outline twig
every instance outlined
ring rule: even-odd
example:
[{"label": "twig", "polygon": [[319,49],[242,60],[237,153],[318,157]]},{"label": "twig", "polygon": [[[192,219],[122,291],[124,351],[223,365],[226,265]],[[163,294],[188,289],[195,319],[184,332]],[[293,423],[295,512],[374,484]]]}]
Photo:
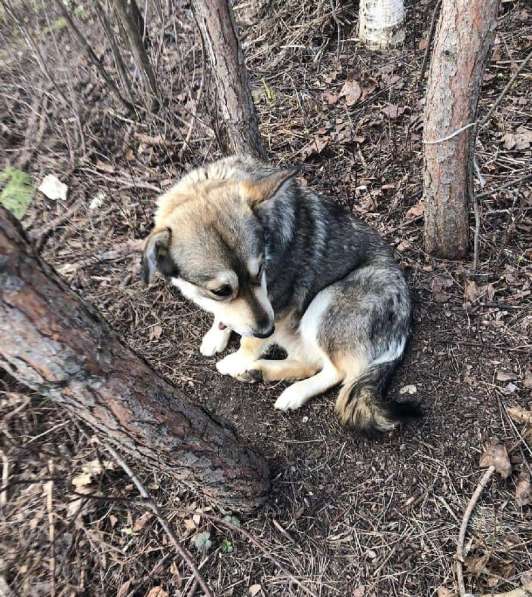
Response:
[{"label": "twig", "polygon": [[451,139],[452,138],[456,136],[465,130],[476,125],[477,123],[478,122],[474,121],[454,131],[454,132],[447,136],[433,141],[423,141],[423,144],[429,145],[433,145],[438,144]]},{"label": "twig", "polygon": [[122,184],[122,188],[137,188],[154,191],[154,192],[161,193],[162,189],[154,185],[139,180],[122,178],[121,177],[113,176],[114,177],[107,176],[96,170],[89,168],[81,168],[85,171],[91,173],[100,177],[110,182]]},{"label": "twig", "polygon": [[8,497],[7,490],[8,483],[9,479],[9,460],[6,453],[2,450],[0,450],[0,454],[2,461],[2,486],[0,492],[0,507],[6,506]]},{"label": "twig", "polygon": [[480,124],[480,129],[486,126],[491,116],[517,78],[521,73],[524,69],[532,56],[532,50],[527,56],[521,63],[518,69],[510,79],[488,112],[488,113],[483,119]]},{"label": "twig", "polygon": [[109,42],[118,72],[123,84],[127,91],[130,102],[134,105],[134,98],[132,88],[125,65],[113,32],[104,10],[99,0],[94,0],[94,8],[101,25]]},{"label": "twig", "polygon": [[13,9],[14,8],[7,3],[3,4],[7,13],[14,22],[20,31],[26,43],[31,50],[33,50],[33,57],[46,78],[57,92],[60,99],[64,106],[68,106],[69,102],[48,69],[40,48],[30,29],[26,27],[23,20],[18,18]]},{"label": "twig", "polygon": [[493,593],[482,595],[479,597],[529,597],[531,593],[527,589],[523,588],[517,588],[508,592],[500,593],[495,594]]},{"label": "twig", "polygon": [[524,176],[510,181],[492,189],[483,192],[476,195],[477,199],[485,197],[504,189],[527,181],[528,180],[532,179],[532,174],[528,174]]},{"label": "twig", "polygon": [[[55,550],[55,530],[53,506],[53,489],[54,481],[50,480],[45,484],[46,504],[48,515],[48,529],[50,545],[50,550],[51,554],[50,559],[50,570],[51,580],[50,593],[52,597],[54,597],[56,593],[55,579],[56,573]],[[51,459],[48,464],[50,475],[53,475],[54,466]]]},{"label": "twig", "polygon": [[250,533],[244,529],[233,524],[227,521],[203,512],[202,516],[233,531],[242,535],[258,548],[258,549],[262,551],[266,558],[270,560],[273,564],[279,568],[281,572],[289,578],[303,590],[304,592],[313,597],[318,597],[315,593],[309,589],[283,566],[279,561],[275,559],[265,547]]},{"label": "twig", "polygon": [[481,494],[495,471],[495,468],[492,464],[486,471],[480,480],[472,496],[464,513],[459,533],[456,554],[456,569],[459,592],[460,597],[466,597],[466,592],[463,575],[464,544],[467,527],[472,513]]},{"label": "twig", "polygon": [[136,487],[141,496],[146,500],[146,504],[153,512],[174,546],[179,555],[186,561],[205,594],[206,597],[214,597],[212,593],[195,564],[194,560],[188,550],[182,546],[169,524],[162,515],[158,507],[143,485],[123,459],[118,454],[114,448],[108,444],[103,444],[106,449],[129,477]]},{"label": "twig", "polygon": [[83,198],[80,198],[65,212],[53,220],[37,233],[37,231],[30,234],[30,237],[34,242],[37,252],[41,252],[48,238],[54,233],[57,228],[69,220],[85,202]]},{"label": "twig", "polygon": [[4,561],[0,556],[0,597],[15,597],[15,593],[11,590],[5,578],[4,573],[5,565]]},{"label": "twig", "polygon": [[61,0],[54,0],[55,3],[59,10],[81,45],[85,50],[90,60],[99,72],[111,91],[129,112],[133,110],[132,104],[125,99],[112,79],[105,69],[87,40],[73,21],[68,11]]},{"label": "twig", "polygon": [[435,6],[433,11],[428,40],[427,45],[422,63],[421,70],[418,80],[418,84],[423,80],[428,63],[430,55],[431,46],[435,31],[440,7],[441,5],[441,0],[438,0]]},{"label": "twig", "polygon": [[17,159],[16,164],[17,168],[24,170],[30,161],[33,155],[42,142],[43,137],[46,129],[46,111],[48,103],[48,96],[43,92],[36,96],[32,105],[32,113],[29,118],[27,125],[24,144],[21,153]]},{"label": "twig", "polygon": [[473,205],[475,221],[473,252],[473,271],[476,272],[478,268],[479,252],[480,226],[480,210],[479,206],[478,197],[473,191],[472,198],[471,196]]},{"label": "twig", "polygon": [[95,265],[104,261],[113,261],[127,256],[133,253],[137,253],[142,251],[144,247],[145,241],[141,239],[131,239],[115,245],[114,249],[109,249],[85,259],[77,261],[76,263],[68,263],[57,268],[62,275],[70,275],[87,266]]}]

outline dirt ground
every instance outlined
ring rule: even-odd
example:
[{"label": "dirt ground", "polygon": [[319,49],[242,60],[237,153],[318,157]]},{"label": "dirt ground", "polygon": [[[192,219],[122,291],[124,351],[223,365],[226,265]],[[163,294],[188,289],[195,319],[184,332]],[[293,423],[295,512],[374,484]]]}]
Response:
[{"label": "dirt ground", "polygon": [[[275,163],[301,164],[306,183],[343,203],[380,231],[397,250],[415,299],[415,330],[408,354],[391,387],[391,396],[407,388],[422,403],[424,418],[392,434],[370,441],[341,428],[333,414],[334,390],[290,415],[272,409],[283,385],[244,385],[216,373],[213,360],[201,356],[197,348],[210,323],[207,316],[159,282],[146,289],[139,278],[139,255],[124,249],[128,240],[143,238],[150,229],[155,196],[191,167],[220,156],[212,82],[187,2],[146,2],[150,50],[164,103],[153,114],[143,109],[146,98],[134,66],[126,62],[140,109],[129,115],[113,98],[54,10],[44,3],[23,16],[23,32],[38,44],[41,66],[6,13],[1,20],[0,164],[18,166],[30,173],[36,188],[45,175],[54,174],[69,186],[67,200],[54,202],[37,191],[22,223],[42,247],[42,254],[86,300],[93,302],[123,338],[191,399],[234,422],[243,441],[263,452],[272,469],[273,493],[267,505],[253,516],[232,513],[263,548],[205,517],[211,506],[156,471],[145,470],[142,462],[127,461],[148,488],[183,543],[191,552],[215,595],[447,596],[457,594],[454,555],[463,512],[483,473],[478,462],[487,443],[497,437],[509,450],[514,473],[506,480],[495,475],[483,492],[467,530],[465,571],[466,589],[483,596],[516,589],[532,566],[532,509],[518,504],[515,495],[519,474],[531,473],[532,449],[525,428],[507,415],[509,406],[531,409],[531,182],[518,182],[531,171],[530,65],[522,72],[478,136],[476,156],[481,177],[476,182],[480,197],[479,266],[430,258],[422,250],[422,115],[425,81],[419,81],[435,0],[408,3],[408,33],[405,47],[385,54],[363,50],[356,40],[356,2],[267,1],[238,2],[235,8],[268,154]],[[139,499],[133,483],[93,440],[92,431],[56,406],[33,395],[4,375],[0,380],[2,491],[0,495],[0,595],[202,595],[153,515]],[[479,116],[481,120],[530,49],[532,18],[526,0],[503,0],[496,39],[484,81]],[[105,67],[117,78],[112,57],[90,8],[84,7],[75,16]],[[199,533],[209,533],[207,550],[196,549]]]}]

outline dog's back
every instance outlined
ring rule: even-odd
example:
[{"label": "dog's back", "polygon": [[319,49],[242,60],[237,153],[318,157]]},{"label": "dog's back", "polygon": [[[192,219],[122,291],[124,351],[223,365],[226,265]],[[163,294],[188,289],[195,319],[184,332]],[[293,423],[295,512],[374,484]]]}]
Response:
[{"label": "dog's back", "polygon": [[[196,242],[192,255],[207,251],[209,235],[202,229],[207,226],[222,238],[228,253],[249,245],[250,221],[256,221],[261,231],[254,243],[263,243],[263,250],[268,299],[275,314],[276,335],[266,341],[243,338],[240,350],[218,362],[219,371],[250,382],[262,376],[265,380],[304,379],[286,389],[275,404],[281,410],[297,409],[309,398],[339,383],[343,385],[336,403],[336,409],[342,422],[370,432],[374,430],[384,431],[393,428],[403,416],[417,414],[414,405],[384,402],[383,394],[387,380],[401,358],[410,332],[411,307],[407,284],[386,243],[376,232],[342,208],[299,184],[290,171],[281,171],[248,157],[233,156],[192,171],[160,200],[156,221],[160,227],[175,213],[178,196],[202,197],[204,208],[212,211],[209,221],[195,223],[196,229],[201,231],[203,246]],[[259,358],[270,343],[277,343],[287,350],[288,358],[282,363]],[[209,269],[208,258],[197,259],[197,268]],[[209,334],[217,335],[216,346],[226,346],[228,335],[221,344],[214,325]],[[197,220],[195,209],[191,208],[186,218]],[[180,227],[194,228],[182,217]],[[188,296],[203,306],[207,303],[195,299],[194,293],[189,292]],[[188,287],[178,279],[176,285],[183,289]],[[249,254],[243,261],[253,262]]]}]

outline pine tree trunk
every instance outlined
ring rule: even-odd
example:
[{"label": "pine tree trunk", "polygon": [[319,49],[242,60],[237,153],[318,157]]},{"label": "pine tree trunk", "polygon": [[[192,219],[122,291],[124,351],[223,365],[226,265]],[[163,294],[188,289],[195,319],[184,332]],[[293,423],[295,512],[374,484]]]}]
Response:
[{"label": "pine tree trunk", "polygon": [[363,44],[370,49],[383,50],[396,47],[402,44],[405,38],[405,12],[403,0],[360,0],[359,19],[359,37]]},{"label": "pine tree trunk", "polygon": [[235,432],[228,423],[199,407],[188,404],[180,393],[150,367],[144,360],[123,344],[94,308],[86,304],[35,254],[19,224],[4,208],[0,207],[0,365],[21,383],[63,406],[141,462],[165,470],[210,498],[232,508],[251,509],[265,501],[269,488],[268,468],[262,457],[239,444]]},{"label": "pine tree trunk", "polygon": [[144,44],[142,34],[144,26],[144,20],[136,4],[135,0],[113,0],[117,12],[124,29],[138,69],[144,81],[147,90],[150,90],[155,99],[159,100],[159,93],[156,78]]},{"label": "pine tree trunk", "polygon": [[474,149],[475,126],[470,127],[446,140],[439,141],[451,136],[463,127],[475,122],[480,89],[489,49],[493,40],[500,0],[443,0],[434,45],[425,105],[424,148],[425,248],[429,253],[447,258],[463,258],[468,251],[469,229],[469,197],[472,184],[470,164]]},{"label": "pine tree trunk", "polygon": [[258,120],[249,85],[248,77],[243,54],[236,31],[232,9],[228,0],[192,0],[193,10],[208,54],[215,80],[220,110],[225,129],[224,133],[226,137],[222,141],[226,153],[246,153],[261,158],[265,157],[258,126]]}]

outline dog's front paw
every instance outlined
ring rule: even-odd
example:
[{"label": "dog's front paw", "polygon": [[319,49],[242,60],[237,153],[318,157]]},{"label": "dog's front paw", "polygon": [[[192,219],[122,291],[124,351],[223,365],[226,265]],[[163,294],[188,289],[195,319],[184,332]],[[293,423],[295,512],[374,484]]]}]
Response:
[{"label": "dog's front paw", "polygon": [[285,412],[297,409],[304,405],[307,399],[296,386],[290,386],[283,391],[274,404],[274,408]]},{"label": "dog's front paw", "polygon": [[229,341],[231,332],[230,328],[221,329],[217,326],[213,326],[204,336],[200,347],[200,351],[202,355],[210,357],[225,350]]},{"label": "dog's front paw", "polygon": [[262,378],[261,372],[253,368],[253,361],[244,358],[236,352],[227,356],[216,364],[216,367],[219,373],[223,375],[228,375],[244,382],[251,383],[258,381]]}]

